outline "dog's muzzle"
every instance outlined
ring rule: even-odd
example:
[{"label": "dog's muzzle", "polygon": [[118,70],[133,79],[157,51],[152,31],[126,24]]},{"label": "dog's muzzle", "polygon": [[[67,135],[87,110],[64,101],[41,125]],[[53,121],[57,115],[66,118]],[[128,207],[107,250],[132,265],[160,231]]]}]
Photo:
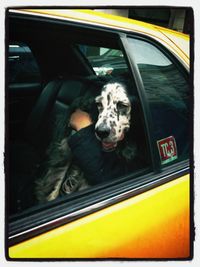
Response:
[{"label": "dog's muzzle", "polygon": [[111,151],[115,150],[116,146],[117,146],[117,142],[115,142],[107,141],[108,138],[111,133],[111,129],[106,125],[104,124],[100,124],[95,130],[97,138],[102,142],[102,146],[103,150],[107,152],[111,152]]},{"label": "dog's muzzle", "polygon": [[108,137],[110,133],[110,128],[107,128],[109,127],[103,124],[100,124],[95,130],[96,134],[98,139],[102,140]]}]

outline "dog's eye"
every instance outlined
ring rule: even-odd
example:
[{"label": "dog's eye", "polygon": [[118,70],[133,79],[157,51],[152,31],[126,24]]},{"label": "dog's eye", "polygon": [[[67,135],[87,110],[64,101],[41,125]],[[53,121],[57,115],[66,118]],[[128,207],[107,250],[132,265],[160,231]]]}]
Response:
[{"label": "dog's eye", "polygon": [[118,102],[117,105],[117,109],[119,110],[126,111],[128,109],[128,105],[122,102]]},{"label": "dog's eye", "polygon": [[103,106],[101,102],[97,102],[97,107],[99,111],[102,111],[103,110]]}]

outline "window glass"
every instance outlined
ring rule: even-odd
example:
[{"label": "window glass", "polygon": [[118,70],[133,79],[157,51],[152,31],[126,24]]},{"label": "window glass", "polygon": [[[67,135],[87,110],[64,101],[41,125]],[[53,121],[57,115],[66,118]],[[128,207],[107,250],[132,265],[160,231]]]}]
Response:
[{"label": "window glass", "polygon": [[9,82],[12,83],[27,83],[40,82],[40,75],[39,68],[35,59],[30,49],[26,44],[18,43],[11,43],[9,46],[9,54],[8,58],[9,70]]},{"label": "window glass", "polygon": [[140,72],[147,98],[149,102],[152,117],[154,133],[156,139],[158,152],[159,151],[161,163],[163,165],[188,158],[189,148],[189,86],[185,77],[171,61],[155,46],[143,40],[129,38],[130,49]]},{"label": "window glass", "polygon": [[101,47],[86,45],[79,44],[78,47],[85,56],[86,56],[94,71],[97,76],[108,76],[110,75],[115,76],[123,74],[127,72],[128,72],[127,64],[126,63],[121,50],[103,47]]}]

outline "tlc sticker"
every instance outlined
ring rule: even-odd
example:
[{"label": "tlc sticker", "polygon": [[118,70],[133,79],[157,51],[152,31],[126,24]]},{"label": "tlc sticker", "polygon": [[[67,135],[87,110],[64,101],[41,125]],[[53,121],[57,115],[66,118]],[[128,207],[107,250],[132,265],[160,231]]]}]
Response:
[{"label": "tlc sticker", "polygon": [[165,138],[161,140],[157,141],[157,145],[158,147],[161,160],[161,164],[165,164],[170,162],[176,159],[177,159],[177,150],[175,138],[172,136]]}]

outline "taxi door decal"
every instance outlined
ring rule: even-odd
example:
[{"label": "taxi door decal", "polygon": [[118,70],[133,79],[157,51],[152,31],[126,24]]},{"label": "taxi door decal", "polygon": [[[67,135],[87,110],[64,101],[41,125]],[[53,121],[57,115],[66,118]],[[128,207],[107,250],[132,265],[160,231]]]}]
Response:
[{"label": "taxi door decal", "polygon": [[161,162],[161,164],[165,164],[175,160],[178,158],[177,151],[176,142],[174,137],[173,136],[169,136],[169,137],[162,139],[158,141],[157,140],[157,144],[160,156]]}]

